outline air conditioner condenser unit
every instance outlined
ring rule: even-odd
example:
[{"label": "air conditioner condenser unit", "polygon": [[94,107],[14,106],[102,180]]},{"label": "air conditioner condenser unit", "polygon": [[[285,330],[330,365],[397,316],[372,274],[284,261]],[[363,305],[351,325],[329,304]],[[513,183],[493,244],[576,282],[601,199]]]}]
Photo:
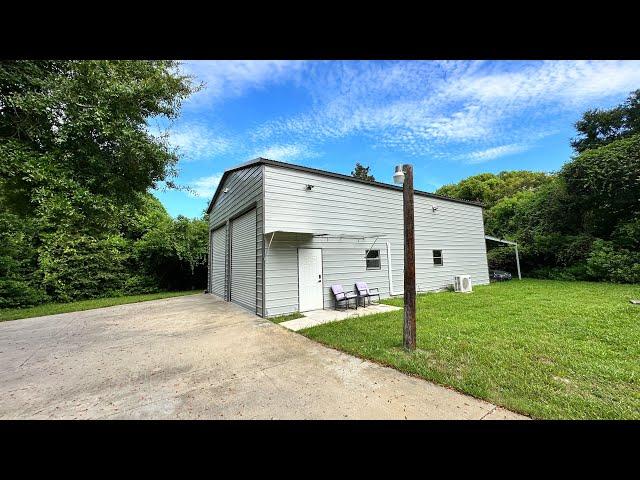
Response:
[{"label": "air conditioner condenser unit", "polygon": [[472,293],[472,284],[470,275],[456,275],[454,278],[454,286],[455,292]]}]

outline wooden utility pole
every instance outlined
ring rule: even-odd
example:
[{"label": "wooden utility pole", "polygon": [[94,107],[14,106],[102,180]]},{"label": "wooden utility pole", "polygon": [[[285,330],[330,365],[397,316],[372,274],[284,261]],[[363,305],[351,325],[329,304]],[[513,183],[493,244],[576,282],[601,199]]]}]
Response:
[{"label": "wooden utility pole", "polygon": [[416,346],[416,295],[415,272],[415,243],[414,220],[414,203],[413,170],[412,165],[406,164],[402,166],[405,176],[403,186],[403,206],[404,228],[404,316],[403,343],[405,348],[411,350],[415,350]]}]

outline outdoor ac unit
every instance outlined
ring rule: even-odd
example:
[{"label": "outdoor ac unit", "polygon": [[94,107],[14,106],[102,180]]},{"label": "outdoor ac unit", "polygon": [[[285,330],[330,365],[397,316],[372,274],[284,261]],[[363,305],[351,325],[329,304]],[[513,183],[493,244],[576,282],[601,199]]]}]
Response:
[{"label": "outdoor ac unit", "polygon": [[454,277],[454,288],[456,292],[463,292],[468,293],[472,292],[472,284],[470,275],[458,275]]}]

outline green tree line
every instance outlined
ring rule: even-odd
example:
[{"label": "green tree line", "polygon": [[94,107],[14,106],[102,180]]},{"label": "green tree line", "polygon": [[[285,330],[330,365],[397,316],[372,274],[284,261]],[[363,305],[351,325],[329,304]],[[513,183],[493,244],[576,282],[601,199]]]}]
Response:
[{"label": "green tree line", "polygon": [[168,145],[166,137],[150,135],[148,125],[149,118],[174,120],[178,115],[182,102],[199,87],[192,79],[179,73],[178,64],[172,61],[1,61],[0,66],[0,308],[25,306],[52,301],[68,301],[96,297],[177,289],[204,288],[206,280],[207,225],[204,219],[172,218],[149,190],[165,185],[174,189],[178,154]]},{"label": "green tree line", "polygon": [[[436,193],[463,199],[479,201],[485,204],[484,218],[486,234],[518,241],[523,274],[539,278],[590,280],[632,283],[640,283],[640,90],[636,90],[623,104],[611,109],[587,111],[576,124],[577,136],[571,143],[575,153],[558,172],[551,174],[526,171],[508,171],[497,174],[487,173],[469,177],[456,184],[442,186]],[[515,271],[515,258],[510,248],[491,248],[488,253],[490,267]]]}]

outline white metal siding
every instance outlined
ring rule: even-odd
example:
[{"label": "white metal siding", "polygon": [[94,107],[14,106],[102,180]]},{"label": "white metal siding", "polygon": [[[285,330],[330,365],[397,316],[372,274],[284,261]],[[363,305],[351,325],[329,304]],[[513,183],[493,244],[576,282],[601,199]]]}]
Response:
[{"label": "white metal siding", "polygon": [[[386,242],[391,244],[394,291],[403,291],[403,235],[402,192],[358,183],[342,179],[266,165],[264,172],[264,188],[265,242],[269,242],[272,232],[277,231],[265,260],[265,281],[266,315],[277,315],[298,310],[297,269],[296,247],[323,248],[324,290],[325,306],[333,306],[330,284],[341,283],[347,291],[353,289],[355,281],[362,280],[379,289],[383,297],[389,295]],[[482,213],[481,207],[434,198],[415,195],[416,281],[418,291],[438,290],[453,283],[453,276],[460,274],[470,274],[475,285],[489,283]],[[380,249],[381,270],[366,270],[365,252],[373,243],[375,235],[380,235],[372,249]],[[443,250],[443,266],[433,266],[432,250]],[[329,235],[319,236],[280,233],[281,232],[305,232]],[[305,187],[309,184],[314,185],[311,191]]]},{"label": "white metal siding", "polygon": [[256,311],[256,276],[257,272],[256,265],[256,208],[232,221],[231,228],[231,300],[236,303],[254,312]]},{"label": "white metal siding", "polygon": [[211,238],[211,292],[225,299],[226,275],[226,226],[213,231]]}]

